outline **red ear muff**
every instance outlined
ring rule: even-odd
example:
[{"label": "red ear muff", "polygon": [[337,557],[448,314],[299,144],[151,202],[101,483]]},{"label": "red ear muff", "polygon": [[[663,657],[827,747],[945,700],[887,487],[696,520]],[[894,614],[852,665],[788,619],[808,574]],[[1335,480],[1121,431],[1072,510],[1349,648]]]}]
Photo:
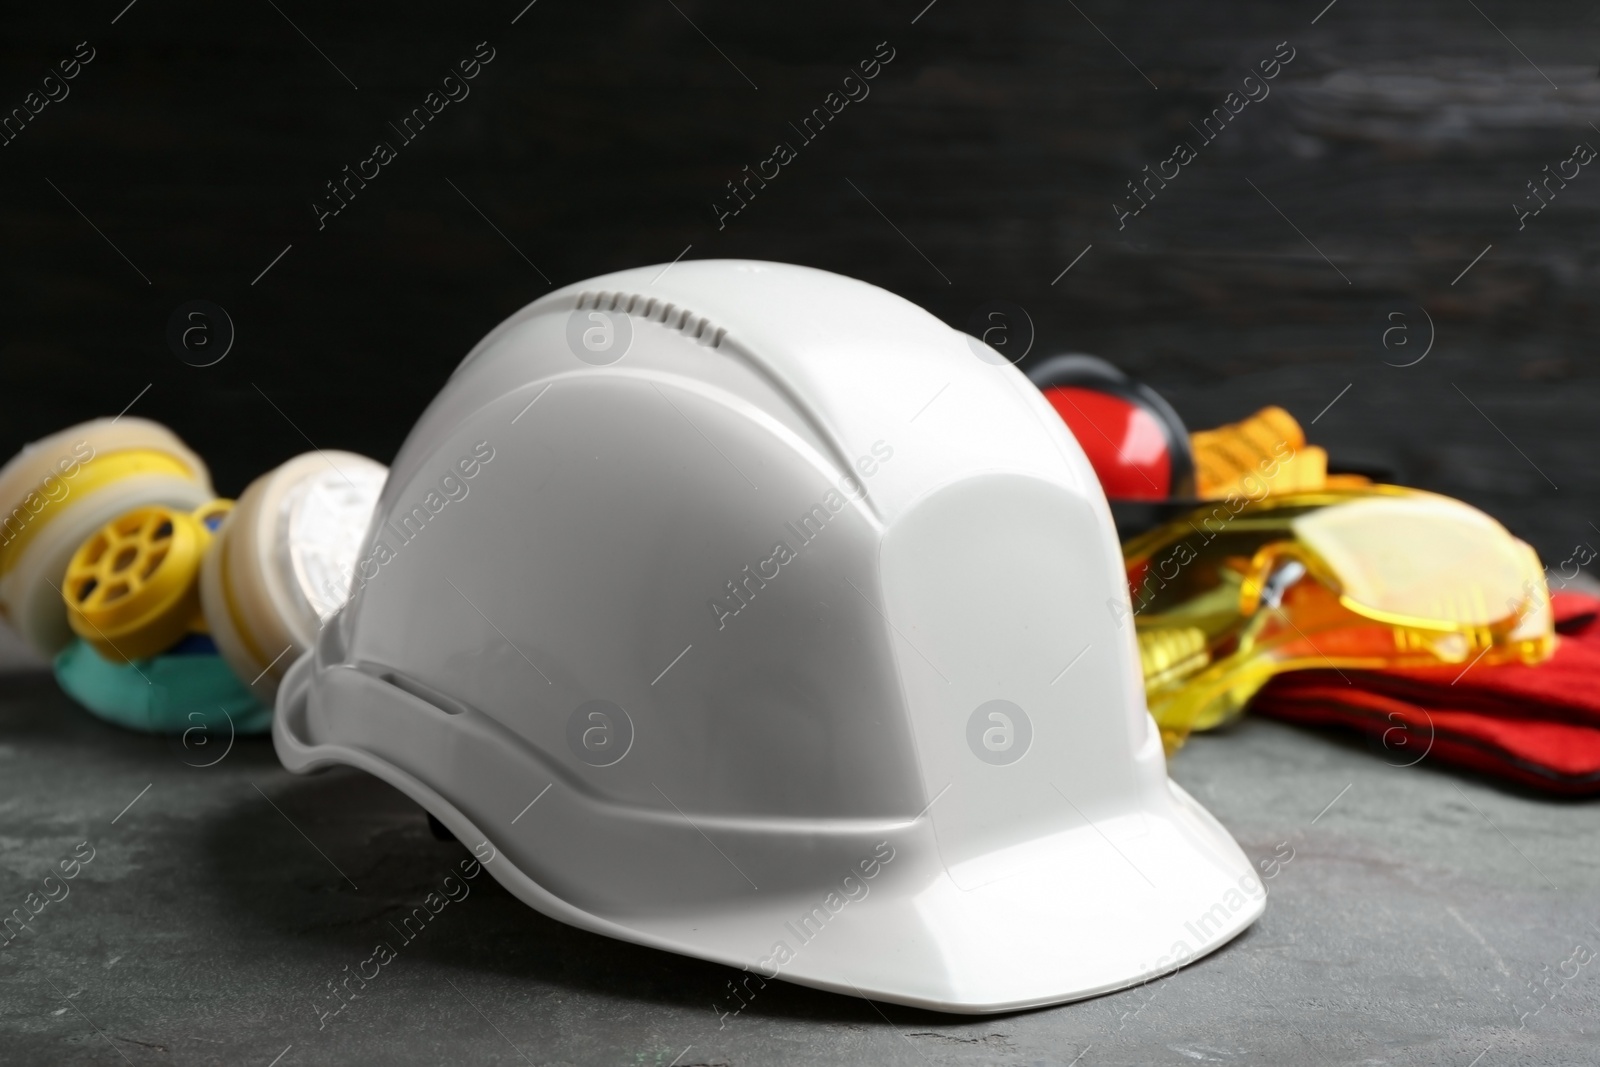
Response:
[{"label": "red ear muff", "polygon": [[1078,387],[1052,385],[1042,392],[1076,437],[1088,457],[1108,498],[1147,500],[1164,500],[1170,496],[1172,476],[1168,442],[1160,422],[1145,409],[1122,397]]},{"label": "red ear muff", "polygon": [[1070,429],[1085,452],[1109,500],[1154,501],[1191,498],[1194,494],[1194,466],[1188,431],[1173,408],[1148,386],[1133,380],[1105,361],[1089,355],[1075,354],[1053,357],[1030,369],[1028,375]]}]

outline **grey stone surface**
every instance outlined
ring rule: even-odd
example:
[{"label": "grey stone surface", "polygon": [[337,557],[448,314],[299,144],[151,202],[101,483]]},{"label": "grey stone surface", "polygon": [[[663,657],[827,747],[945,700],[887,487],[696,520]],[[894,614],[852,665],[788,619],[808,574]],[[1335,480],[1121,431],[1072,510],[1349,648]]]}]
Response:
[{"label": "grey stone surface", "polygon": [[7,673],[42,669],[45,665],[39,655],[26,645],[19,635],[6,626],[0,626],[0,676]]},{"label": "grey stone surface", "polygon": [[[1600,962],[1567,962],[1600,945],[1600,808],[1515,794],[1420,763],[1408,768],[1360,743],[1260,720],[1195,740],[1173,760],[1172,771],[1271,873],[1266,915],[1235,943],[1172,976],[1128,992],[1052,1009],[989,1018],[949,1017],[773,983],[728,1017],[730,969],[592,936],[539,916],[482,875],[407,944],[390,929],[469,854],[431,836],[421,811],[386,785],[353,771],[297,779],[280,769],[266,739],[153,739],[103,725],[69,703],[42,673],[0,678],[0,903],[15,908],[84,840],[95,850],[62,900],[48,904],[0,954],[0,1062],[23,1064],[567,1064],[685,1066],[692,1064],[1117,1065],[1213,1062],[1238,1064],[1591,1065],[1600,1061]],[[395,944],[398,955],[339,1013],[327,986],[367,959],[379,939]]]}]

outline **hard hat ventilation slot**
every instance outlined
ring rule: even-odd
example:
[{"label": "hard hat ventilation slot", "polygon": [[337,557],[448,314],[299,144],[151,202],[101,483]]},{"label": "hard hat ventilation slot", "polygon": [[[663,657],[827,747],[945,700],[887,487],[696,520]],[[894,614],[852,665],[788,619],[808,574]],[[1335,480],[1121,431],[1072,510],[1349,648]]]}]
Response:
[{"label": "hard hat ventilation slot", "polygon": [[594,292],[584,291],[579,294],[575,305],[578,310],[586,309],[619,311],[649,321],[653,321],[684,334],[704,345],[714,349],[719,347],[727,332],[725,328],[715,326],[706,316],[698,316],[690,309],[639,294],[607,291]]},{"label": "hard hat ventilation slot", "polygon": [[363,663],[358,666],[365,673],[435,708],[446,715],[463,715],[470,709],[467,705],[405,674],[377,664]]}]

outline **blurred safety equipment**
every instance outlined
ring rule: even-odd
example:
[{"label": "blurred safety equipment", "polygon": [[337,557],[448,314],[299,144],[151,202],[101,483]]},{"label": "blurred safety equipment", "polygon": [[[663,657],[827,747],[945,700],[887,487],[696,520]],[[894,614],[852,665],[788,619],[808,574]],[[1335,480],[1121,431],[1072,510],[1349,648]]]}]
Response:
[{"label": "blurred safety equipment", "polygon": [[1170,752],[1193,730],[1211,729],[1238,716],[1251,696],[1274,674],[1318,667],[1367,669],[1544,660],[1552,651],[1552,619],[1544,573],[1534,551],[1485,513],[1448,497],[1394,486],[1376,485],[1365,488],[1272,496],[1205,507],[1126,543],[1124,553],[1150,707]]},{"label": "blurred safety equipment", "polygon": [[214,498],[206,465],[167,428],[143,419],[124,416],[81,423],[28,445],[0,470],[0,613],[38,653],[50,658],[74,638],[61,585],[68,564],[82,543],[112,520],[142,505],[161,505],[186,513]]},{"label": "blurred safety equipment", "polygon": [[106,660],[81,639],[72,642],[54,658],[54,674],[63,691],[100,719],[140,732],[181,735],[189,765],[202,766],[225,755],[228,744],[234,736],[263,733],[270,728],[272,710],[259,702],[223,661],[209,638],[195,633],[160,654],[126,663]]},{"label": "blurred safety equipment", "polygon": [[1411,766],[1427,757],[1434,764],[1460,767],[1547,793],[1568,796],[1600,796],[1600,600],[1576,593],[1558,592],[1551,594],[1557,634],[1552,658],[1537,666],[1519,663],[1364,671],[1307,670],[1275,677],[1251,703],[1251,712],[1309,725],[1344,727],[1366,735],[1374,748],[1391,766]]},{"label": "blurred safety equipment", "polygon": [[1076,353],[1046,359],[1029,370],[1028,375],[1077,438],[1107,495],[1112,500],[1164,501],[1170,498],[1187,499],[1195,495],[1195,467],[1188,434],[1180,417],[1167,401],[1147,385],[1133,379],[1107,361],[1091,355]]},{"label": "blurred safety equipment", "polygon": [[1297,421],[1283,408],[1269,405],[1243,421],[1191,434],[1197,472],[1197,494],[1204,499],[1222,499],[1232,494],[1253,498],[1263,491],[1270,494],[1323,490],[1327,472],[1327,453],[1322,447],[1307,445],[1304,433]]},{"label": "blurred safety equipment", "polygon": [[818,270],[770,263],[704,260],[625,271],[556,290],[502,323],[468,355],[401,448],[368,533],[353,594],[283,680],[272,734],[281,761],[295,772],[348,763],[382,777],[435,815],[510,891],[545,915],[613,937],[748,969],[747,983],[776,979],[949,1012],[993,1012],[1066,1001],[1136,984],[1215,950],[1260,915],[1266,894],[1230,835],[1166,775],[1160,740],[1145,709],[1135,639],[1107,605],[1129,611],[1122,564],[1104,497],[1079,446],[1033,385],[995,353],[885,290]]},{"label": "blurred safety equipment", "polygon": [[271,704],[284,671],[312,644],[323,621],[342,604],[349,590],[357,554],[388,471],[382,464],[354,453],[320,450],[295,457],[250,483],[217,533],[215,545],[205,554],[200,571],[200,601],[213,639],[224,660],[264,703]]},{"label": "blurred safety equipment", "polygon": [[1119,534],[1128,539],[1179,516],[1203,501],[1361,487],[1372,483],[1365,474],[1353,472],[1329,473],[1327,451],[1307,443],[1303,429],[1287,410],[1271,405],[1238,422],[1190,433],[1172,406],[1154,390],[1099,357],[1077,353],[1048,358],[1029,369],[1028,375],[1077,438],[1107,495]]},{"label": "blurred safety equipment", "polygon": [[1260,494],[1277,495],[1362,487],[1372,483],[1366,476],[1356,473],[1329,473],[1327,452],[1319,446],[1307,444],[1303,429],[1290,413],[1278,406],[1268,406],[1242,421],[1190,434],[1196,469],[1197,494],[1201,499],[1224,499],[1234,496],[1256,499]]},{"label": "blurred safety equipment", "polygon": [[212,540],[212,534],[232,508],[232,500],[214,500],[189,513],[160,505],[142,505],[112,520],[84,541],[69,562],[61,584],[71,629],[105,660],[120,663],[150,657],[177,644],[187,633],[207,633],[199,602],[199,574],[202,556]]}]

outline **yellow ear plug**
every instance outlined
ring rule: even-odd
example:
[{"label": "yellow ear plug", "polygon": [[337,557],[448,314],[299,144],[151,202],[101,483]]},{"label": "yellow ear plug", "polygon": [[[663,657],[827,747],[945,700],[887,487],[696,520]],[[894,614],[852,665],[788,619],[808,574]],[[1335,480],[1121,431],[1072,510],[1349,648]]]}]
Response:
[{"label": "yellow ear plug", "polygon": [[[1290,414],[1280,407],[1268,406],[1242,421],[1191,434],[1198,494],[1203,499],[1221,499],[1233,494],[1255,500],[1267,495],[1315,491],[1328,487],[1327,454],[1322,448],[1307,444],[1302,428]],[[1366,484],[1366,479],[1339,475],[1341,487]]]},{"label": "yellow ear plug", "polygon": [[198,578],[202,558],[212,539],[212,531],[232,507],[232,501],[214,500],[190,513],[158,504],[134,508],[104,525],[79,546],[68,565],[61,588],[72,630],[109,662],[126,662],[155,655],[180,641],[187,632],[206,632],[200,606]]}]

